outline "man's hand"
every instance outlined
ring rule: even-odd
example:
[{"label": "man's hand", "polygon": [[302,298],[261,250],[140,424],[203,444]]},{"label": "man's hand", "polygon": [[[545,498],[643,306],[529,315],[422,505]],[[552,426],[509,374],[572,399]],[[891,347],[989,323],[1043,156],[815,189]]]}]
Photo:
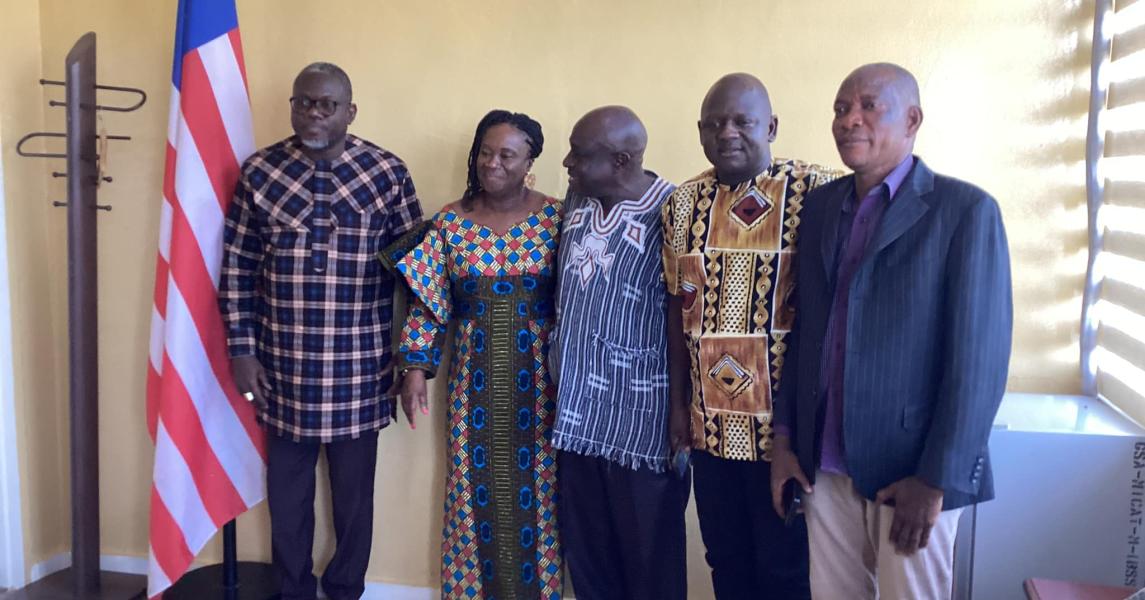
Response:
[{"label": "man's hand", "polygon": [[771,487],[773,507],[780,518],[786,518],[785,509],[783,505],[783,488],[787,481],[793,478],[799,483],[805,493],[811,494],[813,489],[799,464],[797,457],[790,447],[790,438],[786,435],[776,435],[773,441],[771,453]]},{"label": "man's hand", "polygon": [[668,293],[666,310],[667,326],[667,349],[669,384],[669,443],[673,452],[692,446],[690,405],[692,398],[691,365],[692,359],[688,351],[683,324],[683,302],[680,296]]},{"label": "man's hand", "polygon": [[429,415],[427,390],[425,372],[419,369],[409,369],[401,378],[401,404],[411,429],[416,429],[415,417],[418,410],[424,415]]},{"label": "man's hand", "polygon": [[894,514],[888,540],[895,545],[896,553],[908,557],[928,545],[930,533],[941,511],[943,496],[943,490],[931,486],[919,478],[912,476],[896,482],[877,492],[876,503],[893,506]]},{"label": "man's hand", "polygon": [[261,412],[267,409],[267,403],[262,391],[269,389],[269,383],[264,368],[254,355],[250,355],[232,358],[230,363],[233,379],[240,393],[253,395],[253,403]]},{"label": "man's hand", "polygon": [[669,439],[671,450],[675,452],[681,449],[691,447],[691,421],[688,406],[672,400],[669,413]]}]

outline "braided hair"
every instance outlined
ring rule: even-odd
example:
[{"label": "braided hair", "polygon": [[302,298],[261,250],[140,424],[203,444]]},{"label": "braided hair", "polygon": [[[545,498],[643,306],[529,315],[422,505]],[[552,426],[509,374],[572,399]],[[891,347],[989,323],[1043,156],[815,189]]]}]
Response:
[{"label": "braided hair", "polygon": [[468,160],[468,171],[467,186],[461,200],[462,206],[468,209],[475,197],[483,191],[477,173],[477,160],[483,139],[489,128],[501,124],[509,124],[524,134],[529,147],[529,159],[536,159],[542,152],[544,140],[541,125],[524,113],[516,113],[497,109],[489,112],[482,118],[477,127]]}]

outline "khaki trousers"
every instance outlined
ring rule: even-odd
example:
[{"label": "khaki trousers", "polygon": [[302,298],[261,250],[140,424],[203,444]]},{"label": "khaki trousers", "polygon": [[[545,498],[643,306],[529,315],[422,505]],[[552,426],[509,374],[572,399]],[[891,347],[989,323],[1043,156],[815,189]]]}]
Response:
[{"label": "khaki trousers", "polygon": [[888,537],[893,518],[893,508],[876,504],[856,493],[850,477],[818,471],[813,493],[804,497],[810,545],[810,578],[812,597],[816,600],[854,599],[911,600],[950,599],[952,592],[953,550],[961,508],[941,512],[925,548],[908,557],[898,555]]}]

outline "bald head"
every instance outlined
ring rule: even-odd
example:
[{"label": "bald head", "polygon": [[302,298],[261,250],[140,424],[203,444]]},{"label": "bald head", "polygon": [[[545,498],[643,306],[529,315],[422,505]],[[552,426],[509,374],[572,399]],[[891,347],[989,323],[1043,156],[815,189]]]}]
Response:
[{"label": "bald head", "polygon": [[645,183],[646,175],[643,166],[643,157],[648,141],[647,132],[642,122],[631,109],[621,106],[604,106],[588,112],[575,124],[569,138],[570,150],[563,163],[569,173],[570,190],[601,199],[623,197]]},{"label": "bald head", "polygon": [[574,133],[579,131],[584,138],[601,145],[613,152],[627,153],[640,161],[647,146],[647,131],[638,116],[629,108],[622,106],[605,106],[590,111],[583,116],[574,127]]},{"label": "bald head", "polygon": [[841,86],[853,85],[864,86],[877,86],[890,92],[899,104],[898,108],[903,109],[913,106],[920,107],[920,96],[918,83],[914,75],[904,68],[896,64],[890,63],[871,63],[859,67],[850,73]]},{"label": "bald head", "polygon": [[778,119],[773,113],[768,90],[757,77],[744,73],[733,73],[721,77],[708,91],[702,103],[698,128],[705,155],[715,169],[718,181],[727,185],[734,185],[757,176],[767,169],[771,162],[770,143],[777,139]]},{"label": "bald head", "polygon": [[769,94],[763,83],[756,77],[747,73],[732,73],[723,76],[713,84],[705,96],[701,108],[701,117],[714,106],[718,106],[732,99],[744,98],[758,104],[759,110],[769,116],[772,110]]}]

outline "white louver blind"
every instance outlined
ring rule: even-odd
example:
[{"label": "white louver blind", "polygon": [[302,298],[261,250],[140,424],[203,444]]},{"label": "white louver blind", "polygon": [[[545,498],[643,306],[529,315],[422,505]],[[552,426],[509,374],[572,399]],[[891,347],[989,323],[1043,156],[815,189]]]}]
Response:
[{"label": "white louver blind", "polygon": [[1097,393],[1141,423],[1145,423],[1145,0],[1114,0],[1111,12],[1106,12],[1106,27],[1109,49],[1102,73],[1107,92],[1098,122],[1103,132],[1103,151],[1088,160],[1100,160],[1095,172],[1102,182],[1095,222],[1099,242],[1094,266],[1095,286],[1092,326],[1096,326],[1090,368]]}]

